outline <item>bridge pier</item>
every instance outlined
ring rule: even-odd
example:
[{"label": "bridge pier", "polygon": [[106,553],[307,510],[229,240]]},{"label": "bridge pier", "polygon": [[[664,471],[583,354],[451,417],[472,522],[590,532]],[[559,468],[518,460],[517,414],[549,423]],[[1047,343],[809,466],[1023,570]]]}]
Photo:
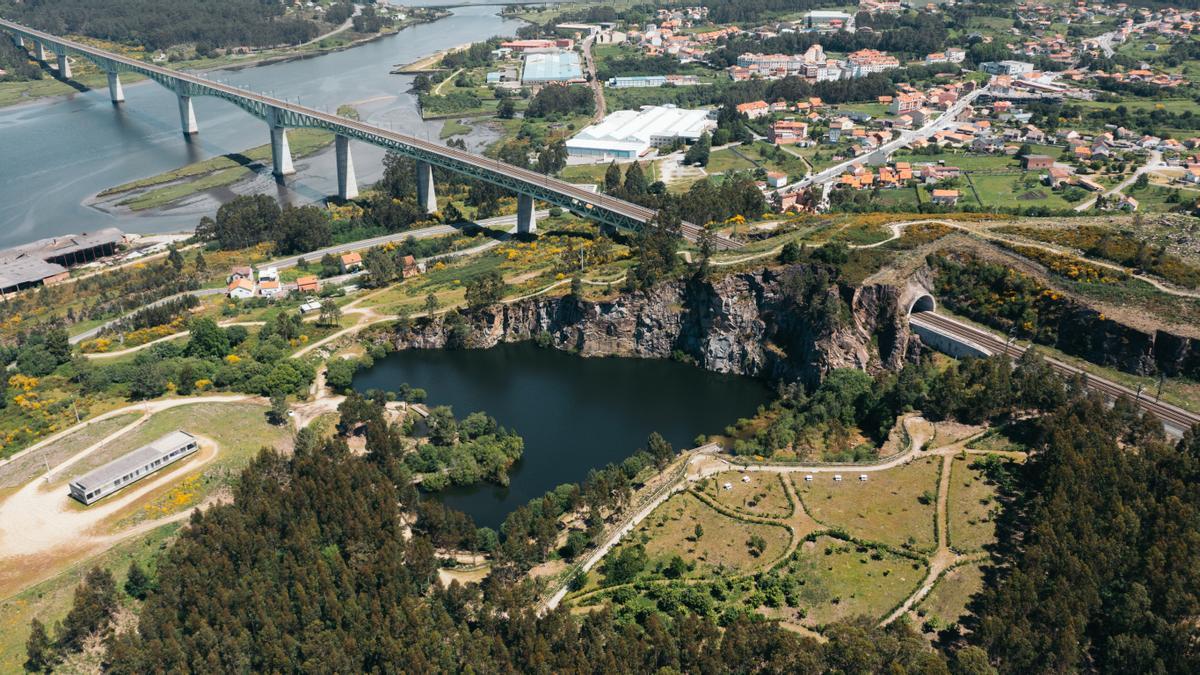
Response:
[{"label": "bridge pier", "polygon": [[58,56],[58,71],[60,79],[67,80],[72,78],[71,68],[69,59],[66,53],[60,53]]},{"label": "bridge pier", "polygon": [[17,34],[14,38],[17,47],[21,48],[25,47],[24,37]]},{"label": "bridge pier", "polygon": [[353,161],[349,146],[349,138],[341,135],[336,135],[335,142],[338,189],[338,198],[344,201],[356,198],[359,195]]},{"label": "bridge pier", "polygon": [[125,98],[122,85],[118,73],[113,71],[107,73],[109,91],[112,103],[117,104],[124,102]]},{"label": "bridge pier", "polygon": [[47,55],[45,45],[40,42],[36,43],[35,53],[36,59],[40,62],[47,62]]},{"label": "bridge pier", "polygon": [[427,162],[418,161],[416,165],[417,174],[418,200],[418,206],[427,214],[431,214],[437,211],[438,207],[433,176],[433,166]]},{"label": "bridge pier", "polygon": [[177,93],[180,116],[182,132],[184,136],[190,136],[198,133],[198,126],[191,98],[191,96]]},{"label": "bridge pier", "polygon": [[273,166],[273,174],[278,177],[290,175],[295,173],[285,127],[271,125],[271,139]]},{"label": "bridge pier", "polygon": [[533,197],[523,194],[519,194],[517,205],[517,230],[518,234],[531,234],[536,233],[537,227],[536,222],[535,201]]}]

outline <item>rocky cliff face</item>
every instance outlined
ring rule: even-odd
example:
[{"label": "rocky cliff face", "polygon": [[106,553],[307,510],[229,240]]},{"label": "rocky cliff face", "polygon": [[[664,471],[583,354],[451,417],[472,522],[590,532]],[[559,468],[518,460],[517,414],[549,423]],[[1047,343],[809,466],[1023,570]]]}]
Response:
[{"label": "rocky cliff face", "polygon": [[540,297],[471,312],[464,317],[468,329],[457,328],[444,317],[417,323],[412,329],[390,336],[396,348],[441,348],[460,340],[470,347],[485,348],[501,343],[537,339],[584,356],[623,356],[665,358],[682,355],[707,370],[813,383],[832,368],[850,367],[874,370],[899,367],[910,347],[907,323],[898,307],[899,290],[890,286],[844,287],[830,281],[829,271],[816,266],[796,266],[780,271],[769,270],[728,275],[713,281],[674,281],[604,302],[579,301],[570,297]]},{"label": "rocky cliff face", "polygon": [[1106,318],[1096,310],[1070,300],[1069,307],[1062,315],[1057,326],[1057,348],[1095,363],[1137,375],[1150,376],[1160,374],[1200,378],[1200,340],[1161,330],[1145,331]]}]

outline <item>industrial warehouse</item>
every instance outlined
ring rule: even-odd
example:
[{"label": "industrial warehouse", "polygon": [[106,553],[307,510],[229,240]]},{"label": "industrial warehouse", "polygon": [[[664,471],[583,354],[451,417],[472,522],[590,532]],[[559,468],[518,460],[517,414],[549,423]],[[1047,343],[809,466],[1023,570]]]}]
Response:
[{"label": "industrial warehouse", "polygon": [[639,111],[625,110],[612,113],[599,123],[586,127],[566,143],[569,155],[575,157],[634,159],[647,153],[653,148],[669,145],[679,140],[689,143],[695,142],[707,131],[715,128],[716,124],[707,110],[691,110],[668,106],[648,106]]},{"label": "industrial warehouse", "polygon": [[28,244],[0,250],[0,296],[39,285],[51,285],[65,280],[69,275],[70,267],[113,255],[125,241],[125,234],[117,228],[107,228],[91,233],[86,233],[43,239]]},{"label": "industrial warehouse", "polygon": [[176,430],[109,463],[90,472],[84,476],[71,482],[69,486],[71,496],[85,505],[89,505],[195,452],[198,448],[197,438],[186,432]]}]

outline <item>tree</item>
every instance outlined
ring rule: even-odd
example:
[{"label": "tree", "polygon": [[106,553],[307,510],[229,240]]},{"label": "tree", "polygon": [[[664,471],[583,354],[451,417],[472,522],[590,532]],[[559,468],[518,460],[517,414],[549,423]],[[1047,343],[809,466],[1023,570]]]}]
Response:
[{"label": "tree", "polygon": [[704,529],[700,523],[697,523],[694,528],[693,537],[695,541],[699,541],[702,537],[704,533]]},{"label": "tree", "polygon": [[193,260],[194,267],[197,277],[203,277],[207,272],[207,262],[201,250],[197,250]]},{"label": "tree", "polygon": [[626,171],[624,179],[624,189],[627,194],[633,196],[641,196],[647,194],[648,184],[640,163],[635,161],[630,164]]},{"label": "tree", "polygon": [[424,311],[427,316],[433,316],[440,305],[437,298],[432,292],[426,295],[424,303]]},{"label": "tree", "polygon": [[180,252],[177,247],[171,245],[168,256],[168,262],[176,274],[181,273],[184,267],[185,263],[183,256]]},{"label": "tree", "polygon": [[338,326],[342,317],[342,311],[336,302],[332,299],[326,299],[321,303],[319,321],[323,326]]},{"label": "tree", "polygon": [[652,432],[649,436],[647,442],[647,450],[654,459],[659,467],[665,466],[675,454],[673,447],[662,435],[657,432]]},{"label": "tree", "polygon": [[505,97],[500,102],[497,107],[497,117],[501,119],[513,119],[515,115],[515,105],[511,98]]},{"label": "tree", "polygon": [[289,408],[286,396],[281,392],[275,392],[270,397],[270,401],[271,405],[268,414],[268,418],[271,423],[278,426],[286,423],[288,419]]},{"label": "tree", "polygon": [[779,255],[779,262],[786,264],[791,264],[796,262],[800,259],[801,251],[800,246],[794,241],[788,241],[782,248]]},{"label": "tree", "polygon": [[466,301],[469,308],[478,309],[499,302],[503,296],[505,284],[499,272],[494,269],[469,279],[466,285]]},{"label": "tree", "polygon": [[56,659],[55,651],[43,623],[35,617],[31,622],[31,630],[30,635],[26,642],[26,652],[27,658],[23,667],[30,672],[51,672]]},{"label": "tree", "polygon": [[710,154],[712,142],[712,136],[706,131],[701,136],[688,150],[685,154],[684,163],[699,166],[707,166]]},{"label": "tree", "polygon": [[570,287],[570,294],[573,299],[580,300],[584,298],[584,289],[582,280],[578,275],[574,275],[571,280]]},{"label": "tree", "polygon": [[276,252],[283,255],[307,252],[328,246],[332,243],[332,232],[326,210],[312,205],[294,207],[289,205],[280,212],[276,229],[272,234]]},{"label": "tree", "polygon": [[622,185],[622,179],[620,169],[615,161],[611,161],[605,172],[604,185],[605,192],[611,194],[618,192]]},{"label": "tree", "polygon": [[200,317],[192,320],[189,326],[190,336],[185,351],[186,355],[198,358],[224,358],[231,350],[228,334],[210,317]]},{"label": "tree", "polygon": [[681,221],[666,209],[660,209],[653,223],[641,228],[634,239],[638,254],[638,263],[630,277],[643,287],[649,287],[674,271],[677,265],[676,249],[680,238]]},{"label": "tree", "polygon": [[152,582],[139,563],[136,560],[130,563],[124,588],[125,592],[130,596],[139,600],[145,600],[147,595],[152,588]]},{"label": "tree", "polygon": [[108,627],[110,620],[118,605],[116,594],[116,584],[110,571],[100,568],[92,568],[86,575],[84,580],[76,589],[72,608],[63,622],[57,639],[61,648],[68,651],[77,651],[81,649],[85,638]]}]

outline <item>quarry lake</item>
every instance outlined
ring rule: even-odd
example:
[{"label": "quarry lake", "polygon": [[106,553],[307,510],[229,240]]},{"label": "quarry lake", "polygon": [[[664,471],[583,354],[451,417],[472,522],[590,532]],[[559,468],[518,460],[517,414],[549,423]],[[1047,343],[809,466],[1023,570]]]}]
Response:
[{"label": "quarry lake", "polygon": [[516,343],[483,350],[404,350],[389,355],[355,378],[354,387],[361,392],[371,389],[395,390],[403,383],[426,389],[430,406],[449,405],[460,418],[474,411],[484,411],[525,438],[524,456],[510,472],[511,484],[503,488],[490,483],[468,488],[452,488],[439,494],[445,504],[470,514],[480,526],[498,527],[508,512],[562,483],[583,481],[590,469],[621,461],[643,446],[649,433],[657,431],[678,449],[690,447],[696,435],[720,433],[726,425],[751,414],[773,396],[765,383],[748,377],[718,374],[672,361],[629,358],[584,358],[529,343]]}]

